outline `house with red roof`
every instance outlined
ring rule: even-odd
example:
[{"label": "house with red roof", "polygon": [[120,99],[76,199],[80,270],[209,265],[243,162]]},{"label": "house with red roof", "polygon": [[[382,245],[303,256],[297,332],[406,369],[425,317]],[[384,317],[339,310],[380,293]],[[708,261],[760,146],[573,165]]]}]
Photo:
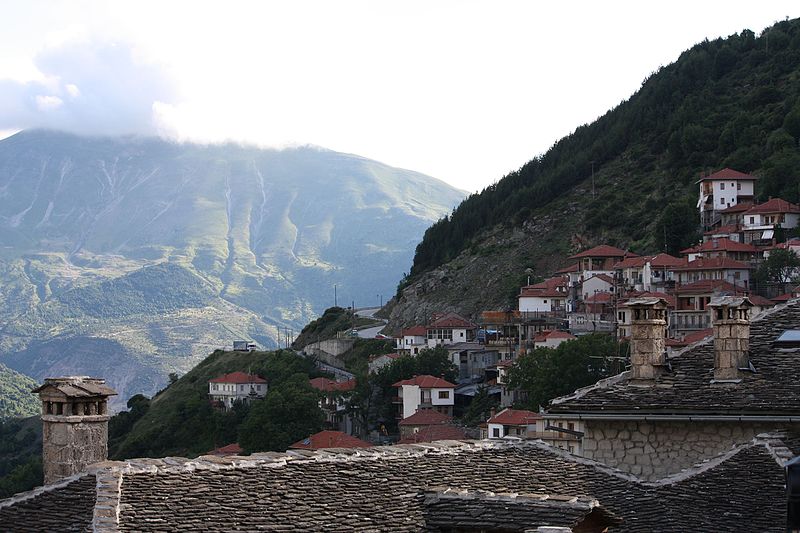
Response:
[{"label": "house with red roof", "polygon": [[708,239],[700,244],[680,251],[690,262],[702,257],[707,259],[721,257],[751,264],[757,264],[760,260],[762,256],[762,252],[757,248],[751,244],[736,241],[723,237]]},{"label": "house with red roof", "polygon": [[399,337],[396,340],[396,348],[399,352],[406,353],[410,355],[418,355],[419,351],[427,347],[427,330],[425,326],[418,325],[413,327],[401,330]]},{"label": "house with red roof", "polygon": [[209,451],[204,455],[212,455],[221,457],[233,455],[239,455],[244,451],[238,443],[233,443]]},{"label": "house with red roof", "polygon": [[748,293],[745,288],[739,285],[735,285],[723,279],[704,279],[682,284],[677,286],[675,290],[675,308],[669,311],[669,336],[679,339],[694,332],[712,327],[712,317],[708,305],[713,297],[744,295]]},{"label": "house with red roof", "polygon": [[319,377],[308,380],[311,387],[320,392],[319,406],[325,414],[325,423],[327,428],[350,432],[353,430],[353,421],[347,414],[347,403],[350,395],[356,387],[356,380],[354,379],[339,382],[325,377]]},{"label": "house with red roof", "polygon": [[328,430],[323,430],[297,442],[289,446],[290,449],[307,450],[317,450],[331,448],[365,448],[372,447],[372,444],[340,431]]},{"label": "house with red roof", "polygon": [[700,211],[700,217],[704,230],[708,230],[720,224],[722,217],[722,211],[742,203],[752,202],[754,197],[755,183],[758,178],[730,168],[725,168],[706,176],[702,176],[698,181],[699,189],[699,195],[697,206]]},{"label": "house with red roof", "polygon": [[498,439],[512,437],[541,440],[549,445],[560,448],[575,454],[581,455],[581,440],[583,433],[583,424],[581,420],[560,420],[552,425],[539,413],[527,410],[520,410],[508,408],[493,414],[481,428],[483,439]]},{"label": "house with red roof", "polygon": [[538,347],[555,348],[564,342],[578,338],[566,331],[554,330],[545,330],[534,336],[533,341],[534,348]]},{"label": "house with red roof", "polygon": [[562,275],[550,278],[540,283],[528,285],[521,287],[518,299],[518,310],[523,316],[528,314],[539,315],[565,316],[566,312],[566,306],[568,295],[568,277]]},{"label": "house with red roof", "polygon": [[775,229],[779,227],[785,229],[797,228],[800,223],[800,206],[779,198],[771,198],[766,202],[755,205],[741,215],[744,235],[744,242],[765,245],[772,243],[775,237]]},{"label": "house with red roof", "polygon": [[536,431],[536,422],[542,420],[542,416],[538,413],[532,411],[507,408],[492,414],[486,423],[486,433],[484,438],[497,439],[509,436],[524,438],[527,434],[529,430]]},{"label": "house with red roof", "polygon": [[267,380],[257,375],[253,375],[238,371],[219,376],[208,381],[209,390],[209,397],[212,403],[224,409],[230,409],[237,401],[248,403],[254,400],[264,398],[268,388]]},{"label": "house with red roof", "polygon": [[660,253],[655,255],[627,258],[615,264],[614,269],[617,282],[616,286],[618,295],[629,291],[648,292],[652,291],[656,292],[665,290],[672,287],[675,281],[672,267],[682,265],[685,261],[665,253]]},{"label": "house with red roof", "polygon": [[399,381],[391,386],[398,388],[398,394],[394,401],[398,406],[398,419],[408,418],[420,410],[431,409],[452,417],[455,400],[455,389],[456,385],[441,378],[429,375],[419,375],[409,379]]},{"label": "house with red roof", "polygon": [[430,324],[426,325],[426,339],[428,348],[434,348],[438,346],[455,343],[470,342],[475,339],[478,327],[477,325],[456,313],[451,313],[453,312],[434,316]]},{"label": "house with red roof", "polygon": [[421,429],[436,425],[452,424],[453,420],[451,416],[432,409],[424,409],[418,411],[410,416],[401,420],[398,424],[400,431],[401,438],[411,435],[420,431]]},{"label": "house with red roof", "polygon": [[446,440],[466,440],[469,438],[464,428],[449,423],[447,424],[425,426],[418,431],[401,438],[397,444],[413,444]]},{"label": "house with red roof", "polygon": [[744,290],[749,287],[751,265],[746,263],[725,257],[715,257],[711,258],[700,258],[687,262],[682,265],[673,267],[678,285],[682,285],[705,280],[723,280]]}]

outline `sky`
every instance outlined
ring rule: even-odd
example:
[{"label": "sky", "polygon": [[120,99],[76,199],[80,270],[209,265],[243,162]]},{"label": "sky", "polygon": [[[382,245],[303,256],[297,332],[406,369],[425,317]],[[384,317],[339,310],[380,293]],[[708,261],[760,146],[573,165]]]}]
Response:
[{"label": "sky", "polygon": [[434,176],[470,193],[482,189],[541,153],[580,125],[592,121],[634,93],[649,74],[677,59],[681,52],[706,38],[724,37],[748,28],[758,33],[776,21],[800,16],[800,1],[702,1],[644,2],[457,0],[352,1],[348,0],[234,1],[84,1],[0,0],[0,138],[26,128],[48,127],[84,134],[142,134],[196,142],[240,141],[274,148],[310,144],[355,154]]}]

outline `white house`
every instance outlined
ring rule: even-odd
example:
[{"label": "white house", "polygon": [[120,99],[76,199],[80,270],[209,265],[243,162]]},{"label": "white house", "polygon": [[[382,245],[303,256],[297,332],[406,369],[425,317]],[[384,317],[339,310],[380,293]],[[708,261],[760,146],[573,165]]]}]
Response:
[{"label": "white house", "polygon": [[319,406],[325,414],[327,429],[334,429],[346,432],[352,432],[353,428],[352,419],[346,414],[347,402],[348,397],[356,387],[356,380],[352,379],[345,381],[339,382],[323,377],[318,377],[310,380],[309,383],[311,387],[321,392],[322,394],[319,402]]},{"label": "white house", "polygon": [[697,206],[700,211],[702,225],[707,229],[717,225],[721,220],[722,216],[721,212],[740,203],[753,201],[756,177],[728,168],[726,168],[702,178],[698,181],[699,187],[699,196]]},{"label": "white house", "polygon": [[414,327],[401,330],[400,336],[397,340],[396,345],[396,350],[413,355],[418,355],[419,351],[427,347],[427,331],[425,326],[414,326]]},{"label": "white house", "polygon": [[535,348],[542,347],[551,348],[555,348],[564,342],[578,338],[567,331],[551,330],[545,330],[534,336],[533,343]]},{"label": "white house", "polygon": [[745,242],[765,243],[769,244],[775,236],[775,230],[778,226],[784,229],[792,229],[800,226],[800,206],[779,198],[773,198],[764,203],[755,205],[742,215],[742,226]]},{"label": "white house", "polygon": [[442,345],[464,342],[471,342],[475,338],[478,327],[473,323],[455,313],[447,313],[447,314],[435,316],[434,320],[426,327],[427,347],[432,348]]},{"label": "white house", "polygon": [[608,293],[613,292],[614,282],[613,275],[601,273],[596,273],[583,280],[581,290],[583,295],[582,299],[586,300],[598,293]]},{"label": "white house", "polygon": [[555,313],[557,314],[565,312],[568,295],[568,277],[564,276],[557,276],[536,284],[523,286],[518,297],[518,310],[522,313],[548,314]]},{"label": "white house", "polygon": [[263,398],[266,394],[268,386],[266,380],[256,375],[247,374],[243,372],[232,372],[234,373],[225,374],[209,381],[209,396],[212,402],[218,402],[226,409],[231,407],[237,400],[245,402]]},{"label": "white house", "polygon": [[582,451],[583,423],[579,420],[566,420],[550,421],[543,418],[542,414],[531,411],[506,408],[498,413],[492,415],[485,425],[485,429],[482,433],[483,438],[496,439],[508,437],[515,437],[541,440],[549,445],[560,448],[577,455],[581,455]]},{"label": "white house", "polygon": [[647,256],[627,258],[613,266],[618,280],[617,287],[618,295],[628,291],[651,291],[662,290],[666,287],[673,284],[675,280],[672,267],[683,265],[685,261],[665,253],[661,253],[653,256]]},{"label": "white house", "polygon": [[441,378],[429,375],[420,375],[406,380],[402,380],[392,385],[398,389],[398,395],[395,403],[399,404],[399,418],[404,419],[423,409],[432,409],[449,416],[453,416],[453,411],[455,391],[455,385]]},{"label": "white house", "polygon": [[745,263],[724,257],[715,257],[713,258],[701,258],[688,262],[681,266],[673,267],[673,271],[679,284],[686,284],[704,280],[723,280],[742,289],[748,288],[751,266]]}]

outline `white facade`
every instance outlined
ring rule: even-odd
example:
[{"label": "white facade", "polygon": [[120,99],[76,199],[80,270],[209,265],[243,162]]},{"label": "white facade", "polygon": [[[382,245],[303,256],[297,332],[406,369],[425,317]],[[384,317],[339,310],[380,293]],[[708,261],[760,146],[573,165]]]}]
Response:
[{"label": "white facade", "polygon": [[566,307],[567,293],[556,297],[546,296],[520,296],[518,299],[518,310],[521,312],[529,312],[544,313],[553,311],[558,309],[562,309]]},{"label": "white facade", "polygon": [[427,331],[427,348],[434,348],[438,346],[455,343],[466,342],[468,338],[467,335],[467,329],[463,328],[429,328]]},{"label": "white facade", "polygon": [[739,287],[749,287],[750,269],[724,268],[717,269],[682,271],[678,272],[678,276],[680,284],[686,284],[702,280],[723,280]]},{"label": "white facade", "polygon": [[267,383],[235,383],[213,382],[209,382],[209,395],[212,401],[219,401],[227,408],[233,407],[234,402],[238,400],[247,402],[254,398],[263,398],[267,393]]},{"label": "white facade", "polygon": [[711,180],[711,188],[714,199],[714,210],[719,211],[737,205],[739,197],[754,197],[754,180],[725,179]]},{"label": "white facade", "polygon": [[[584,300],[593,297],[595,294],[605,292],[612,292],[613,288],[613,283],[596,275],[585,279],[582,283],[581,291]],[[613,277],[613,273],[607,275]]]},{"label": "white facade", "polygon": [[407,351],[411,355],[418,355],[419,351],[427,347],[427,339],[425,335],[405,335],[397,339],[396,348],[399,350]]},{"label": "white facade", "polygon": [[444,411],[448,414],[452,414],[452,408],[455,394],[453,388],[422,388],[417,385],[402,385],[399,389],[398,393],[399,397],[402,401],[402,418],[406,418],[412,415],[422,408],[440,408],[445,407]]}]

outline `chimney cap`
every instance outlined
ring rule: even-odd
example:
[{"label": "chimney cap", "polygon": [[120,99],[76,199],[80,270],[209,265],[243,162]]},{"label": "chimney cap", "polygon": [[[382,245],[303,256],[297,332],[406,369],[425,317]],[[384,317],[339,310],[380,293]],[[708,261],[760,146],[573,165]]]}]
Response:
[{"label": "chimney cap", "polygon": [[716,297],[712,297],[707,306],[712,307],[747,307],[749,308],[754,306],[747,296],[720,296]]},{"label": "chimney cap", "polygon": [[664,298],[658,297],[642,297],[640,298],[633,298],[631,299],[623,305],[629,307],[642,307],[646,306],[661,307],[665,308],[668,306],[668,302]]},{"label": "chimney cap", "polygon": [[59,392],[68,398],[108,397],[107,396],[117,395],[116,391],[105,384],[105,380],[101,378],[93,378],[86,376],[66,376],[68,377],[48,378],[45,379],[45,383],[31,391],[33,393],[40,393],[46,390],[51,389]]}]

